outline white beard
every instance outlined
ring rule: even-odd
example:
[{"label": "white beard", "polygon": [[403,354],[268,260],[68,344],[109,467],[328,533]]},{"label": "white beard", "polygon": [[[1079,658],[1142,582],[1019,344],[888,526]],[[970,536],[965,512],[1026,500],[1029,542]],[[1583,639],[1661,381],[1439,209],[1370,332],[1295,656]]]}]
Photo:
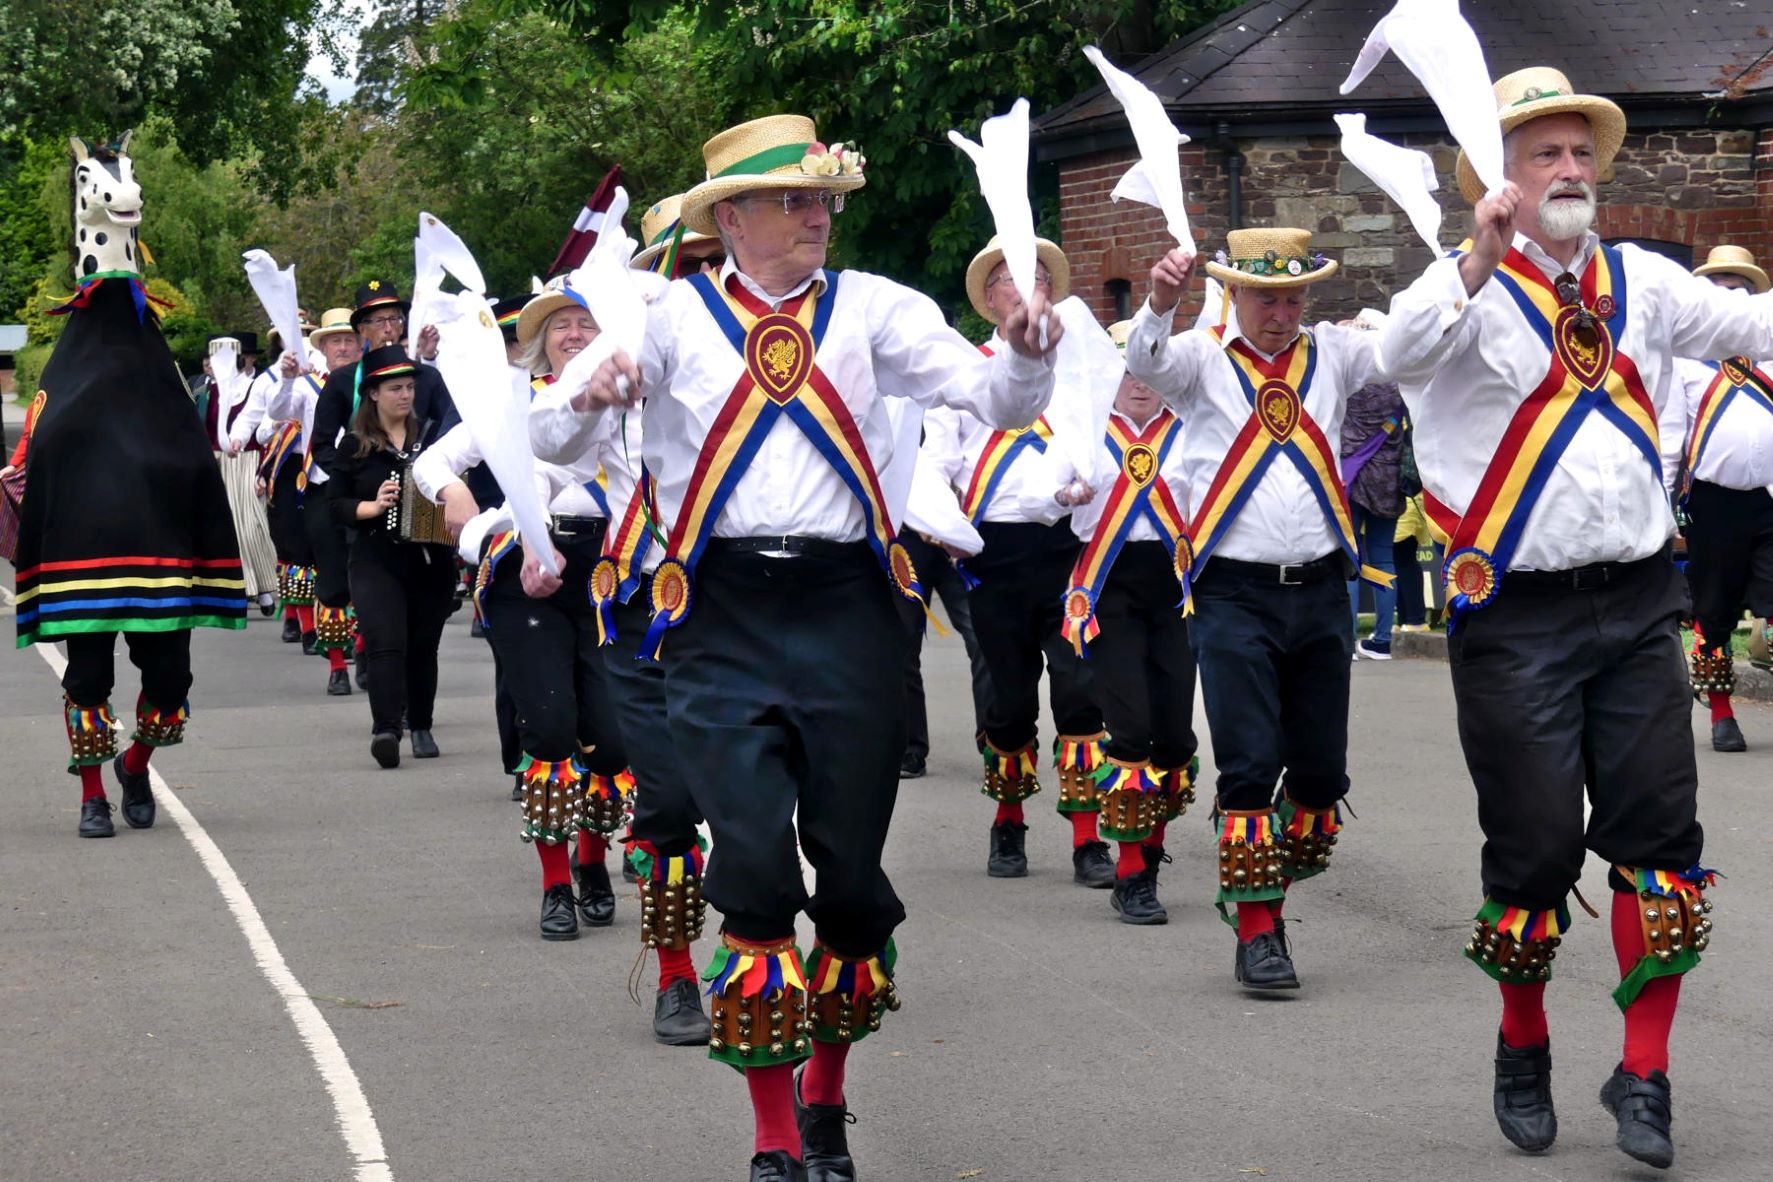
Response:
[{"label": "white beard", "polygon": [[1541,202],[1539,210],[1539,223],[1543,232],[1553,241],[1567,241],[1583,234],[1592,227],[1596,212],[1596,204],[1592,193],[1586,193],[1580,202],[1547,195]]}]

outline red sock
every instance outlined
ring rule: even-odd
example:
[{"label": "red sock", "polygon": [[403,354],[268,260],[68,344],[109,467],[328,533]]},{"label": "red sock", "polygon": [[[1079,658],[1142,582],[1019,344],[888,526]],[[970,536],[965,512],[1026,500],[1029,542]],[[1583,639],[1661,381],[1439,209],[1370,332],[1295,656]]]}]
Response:
[{"label": "red sock", "polygon": [[[1625,1031],[1622,1063],[1623,1069],[1644,1079],[1653,1070],[1666,1071],[1669,1063],[1669,1038],[1678,1003],[1682,974],[1651,978],[1624,1012]],[[1644,946],[1638,911],[1640,902],[1636,892],[1616,891],[1610,920],[1621,978],[1629,974],[1643,956]]]},{"label": "red sock", "polygon": [[295,606],[295,612],[301,632],[305,634],[315,632],[314,611],[311,605]]},{"label": "red sock", "polygon": [[1116,879],[1124,879],[1141,873],[1147,868],[1143,845],[1138,842],[1118,842],[1119,852],[1116,868]]},{"label": "red sock", "polygon": [[363,634],[357,633],[354,639],[354,653],[360,657],[364,650],[365,644]]},{"label": "red sock", "polygon": [[1083,811],[1068,814],[1073,828],[1073,841],[1074,849],[1099,840],[1097,828],[1098,814],[1093,811]]},{"label": "red sock", "polygon": [[1274,930],[1273,914],[1268,903],[1264,902],[1237,902],[1238,938],[1241,942],[1248,942],[1257,936]]},{"label": "red sock", "polygon": [[843,1088],[846,1058],[851,1044],[814,1041],[812,1055],[802,1072],[800,1082],[800,1098],[803,1103],[836,1106],[844,1103]]},{"label": "red sock", "polygon": [[331,672],[341,671],[347,668],[343,648],[329,648],[327,652],[329,663],[329,668]]},{"label": "red sock", "polygon": [[287,620],[294,619],[298,619],[298,609],[294,603],[284,603],[283,617]]},{"label": "red sock", "polygon": [[81,783],[83,804],[94,799],[104,799],[106,795],[103,786],[102,765],[86,765],[78,768]]},{"label": "red sock", "polygon": [[755,1152],[786,1150],[798,1161],[801,1155],[801,1144],[793,1109],[793,1064],[785,1064],[746,1068],[744,1072],[754,1111],[755,1127]]},{"label": "red sock", "polygon": [[549,844],[538,840],[536,844],[542,867],[544,890],[571,882],[571,875],[568,849],[564,843]]},{"label": "red sock", "polygon": [[1725,719],[1734,717],[1729,694],[1718,692],[1709,692],[1707,696],[1711,716],[1711,720],[1713,724]]},{"label": "red sock", "polygon": [[658,951],[659,969],[659,991],[663,992],[669,985],[678,980],[696,980],[696,974],[690,950],[686,947],[681,949],[669,949],[661,947]]},{"label": "red sock", "polygon": [[138,775],[146,772],[153,749],[144,743],[138,741],[132,743],[125,751],[122,758],[124,770],[133,775]]},{"label": "red sock", "polygon": [[1155,847],[1160,849],[1164,846],[1167,822],[1159,821],[1154,824],[1151,836],[1146,840],[1145,845]]},{"label": "red sock", "polygon": [[578,833],[577,854],[578,865],[585,866],[603,863],[608,847],[607,837],[588,829],[580,829]]},{"label": "red sock", "polygon": [[993,825],[1010,821],[1020,824],[1024,823],[1024,810],[1021,802],[1015,803],[999,803]]},{"label": "red sock", "polygon": [[1503,1006],[1500,1028],[1504,1043],[1518,1050],[1542,1045],[1549,1039],[1548,1028],[1543,1002],[1545,983],[1518,984],[1499,983]]}]

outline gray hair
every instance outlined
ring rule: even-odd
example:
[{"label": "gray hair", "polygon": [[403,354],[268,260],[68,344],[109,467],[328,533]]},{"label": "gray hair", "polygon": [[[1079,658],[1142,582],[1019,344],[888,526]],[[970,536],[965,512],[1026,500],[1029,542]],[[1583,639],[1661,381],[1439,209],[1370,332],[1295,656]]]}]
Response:
[{"label": "gray hair", "polygon": [[551,313],[542,323],[533,337],[527,342],[521,343],[521,351],[516,363],[534,376],[541,376],[550,371],[545,349],[546,328],[555,313]]}]

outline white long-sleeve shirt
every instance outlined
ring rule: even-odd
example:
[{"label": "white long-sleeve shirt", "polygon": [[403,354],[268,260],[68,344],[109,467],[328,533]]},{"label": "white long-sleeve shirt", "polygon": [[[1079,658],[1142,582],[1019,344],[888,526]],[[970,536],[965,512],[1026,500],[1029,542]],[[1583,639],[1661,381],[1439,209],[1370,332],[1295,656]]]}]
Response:
[{"label": "white long-sleeve shirt", "polygon": [[256,375],[249,385],[244,404],[228,433],[229,443],[242,448],[255,441],[262,444],[268,441],[280,419],[267,413],[269,401],[273,392],[281,383],[280,375],[268,370]]},{"label": "white long-sleeve shirt", "polygon": [[[314,414],[323,380],[311,374],[287,381],[279,375],[276,386],[268,391],[264,413],[273,420],[297,420],[301,425],[303,446],[306,454],[312,458],[314,445],[313,430]],[[318,463],[310,460],[308,472],[308,484],[313,485],[325,484],[329,477]]]},{"label": "white long-sleeve shirt", "polygon": [[[882,397],[908,397],[924,406],[950,405],[968,410],[987,422],[1011,428],[1031,423],[1046,407],[1054,384],[1051,364],[1010,353],[988,358],[946,324],[933,300],[896,283],[864,272],[842,272],[828,325],[815,362],[847,406],[877,473],[892,459],[892,430]],[[646,344],[636,360],[642,374],[644,462],[657,483],[657,503],[666,524],[676,520],[702,447],[716,418],[744,372],[744,362],[690,283],[677,280],[649,310]],[[712,526],[714,537],[797,535],[842,541],[864,537],[864,513],[842,479],[795,424],[783,417],[773,425]],[[573,412],[569,392],[549,390],[538,396],[531,409],[531,440],[541,458],[565,458],[589,446],[595,421],[607,411]],[[729,260],[718,277],[721,284],[739,284],[772,309],[817,285],[820,293],[831,280],[821,269],[781,297],[768,296]]]},{"label": "white long-sleeve shirt", "polygon": [[[1618,248],[1625,284],[1625,327],[1613,344],[1636,366],[1657,413],[1662,472],[1652,472],[1638,448],[1611,422],[1593,413],[1577,428],[1546,482],[1508,566],[1512,569],[1565,570],[1605,561],[1630,561],[1652,556],[1666,544],[1675,527],[1667,496],[1683,441],[1668,428],[1676,357],[1773,356],[1773,296],[1740,297],[1690,274],[1666,258],[1627,244]],[[1413,421],[1415,454],[1425,489],[1455,513],[1464,514],[1517,408],[1547,375],[1553,356],[1508,292],[1493,280],[1468,298],[1456,257],[1433,262],[1410,287],[1394,296],[1388,321],[1378,334],[1380,366],[1401,387]],[[1591,231],[1567,269],[1523,235],[1517,235],[1513,246],[1549,279],[1568,271],[1580,278],[1592,264],[1600,240]]]},{"label": "white long-sleeve shirt", "polygon": [[[1773,413],[1739,393],[1716,417],[1691,478],[1738,490],[1773,487]],[[1721,374],[1717,364],[1683,359],[1676,361],[1675,376],[1680,393],[1669,401],[1683,412],[1678,420],[1683,452],[1690,442],[1704,396]],[[1757,367],[1764,380],[1773,387],[1773,375],[1765,363]]]},{"label": "white long-sleeve shirt", "polygon": [[[1082,477],[1095,493],[1091,501],[1072,510],[1071,525],[1078,538],[1086,544],[1093,538],[1106,504],[1107,496],[1121,474],[1121,465],[1110,451],[1105,437],[1100,443],[1091,470]],[[1185,460],[1185,428],[1177,428],[1184,431],[1183,437],[1176,439],[1160,462],[1158,476],[1169,489],[1186,524],[1191,511]],[[1148,516],[1141,514],[1130,528],[1126,541],[1164,541]],[[1109,413],[1134,435],[1144,432],[1152,420],[1140,422],[1115,408]]]},{"label": "white long-sleeve shirt", "polygon": [[[1206,328],[1170,335],[1172,314],[1159,317],[1146,302],[1136,315],[1127,341],[1127,370],[1157,392],[1188,426],[1181,446],[1189,512],[1195,513],[1253,410],[1226,350],[1242,335],[1234,325],[1226,325],[1223,342]],[[1309,484],[1293,462],[1283,455],[1272,460],[1211,555],[1267,564],[1294,564],[1315,560],[1342,549],[1342,540],[1329,524]],[[1335,450],[1349,394],[1374,378],[1374,333],[1324,322],[1310,331],[1317,358],[1308,390],[1301,392],[1304,409]],[[1246,343],[1267,360],[1274,359],[1246,339]]]}]

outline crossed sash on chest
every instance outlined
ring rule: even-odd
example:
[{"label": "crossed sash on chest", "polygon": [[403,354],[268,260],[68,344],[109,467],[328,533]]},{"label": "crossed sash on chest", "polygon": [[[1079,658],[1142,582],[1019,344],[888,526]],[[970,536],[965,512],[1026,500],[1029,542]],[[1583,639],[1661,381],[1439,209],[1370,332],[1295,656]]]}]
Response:
[{"label": "crossed sash on chest", "polygon": [[1689,480],[1693,479],[1705,450],[1726,410],[1740,397],[1773,415],[1773,379],[1744,357],[1734,357],[1721,362],[1706,362],[1716,373],[1701,399],[1687,443],[1686,466]]},{"label": "crossed sash on chest", "polygon": [[1061,632],[1081,657],[1100,631],[1095,610],[1114,562],[1139,520],[1149,521],[1172,556],[1179,584],[1184,579],[1190,552],[1185,519],[1161,473],[1164,462],[1181,437],[1181,422],[1166,406],[1139,432],[1111,415],[1104,443],[1120,471],[1107,494],[1093,534],[1076,559],[1065,599]]},{"label": "crossed sash on chest", "polygon": [[[1044,453],[1052,436],[1052,428],[1043,414],[1033,425],[1023,428],[994,430],[987,438],[960,501],[961,509],[971,523],[976,526],[981,522],[1005,475],[1016,460],[1027,450]],[[994,350],[987,345],[979,345],[980,352],[988,356],[994,356]]]},{"label": "crossed sash on chest", "polygon": [[1449,538],[1443,575],[1448,591],[1450,629],[1466,613],[1493,602],[1534,509],[1569,442],[1590,415],[1597,414],[1617,428],[1642,454],[1655,480],[1662,479],[1655,408],[1634,363],[1615,346],[1626,325],[1628,302],[1624,270],[1617,249],[1601,246],[1579,284],[1579,302],[1564,304],[1553,281],[1512,247],[1492,277],[1511,298],[1551,356],[1547,373],[1515,411],[1462,517],[1427,493],[1423,501],[1433,523]]},{"label": "crossed sash on chest", "polygon": [[[311,449],[306,448],[300,421],[292,419],[284,421],[265,446],[257,474],[266,482],[267,504],[274,500],[276,482],[283,465],[294,456],[300,456],[300,467],[296,477],[296,488],[299,495],[306,492],[312,462]],[[303,378],[318,397],[321,387],[312,374],[304,374]]]},{"label": "crossed sash on chest", "polygon": [[[1301,332],[1286,349],[1269,361],[1239,338],[1223,348],[1252,411],[1234,440],[1200,504],[1188,533],[1194,549],[1189,563],[1177,562],[1183,572],[1184,614],[1192,613],[1192,570],[1211,556],[1275,459],[1284,455],[1303,477],[1338,543],[1364,580],[1388,587],[1395,577],[1362,562],[1336,452],[1304,406],[1316,372],[1317,350],[1311,332]],[[1221,325],[1209,330],[1222,342],[1225,328]]]},{"label": "crossed sash on chest", "polygon": [[687,277],[722,334],[744,360],[744,370],[717,415],[700,450],[681,505],[667,537],[666,556],[654,572],[651,593],[653,618],[640,648],[640,657],[656,659],[665,632],[681,623],[690,613],[693,573],[728,499],[778,421],[786,417],[808,440],[847,486],[863,512],[866,542],[897,590],[906,597],[922,601],[922,590],[907,552],[897,541],[874,466],[855,419],[834,386],[818,366],[816,354],[828,328],[841,275],[827,271],[828,283],[816,299],[812,287],[773,310],[735,280],[724,291],[705,273]]}]

